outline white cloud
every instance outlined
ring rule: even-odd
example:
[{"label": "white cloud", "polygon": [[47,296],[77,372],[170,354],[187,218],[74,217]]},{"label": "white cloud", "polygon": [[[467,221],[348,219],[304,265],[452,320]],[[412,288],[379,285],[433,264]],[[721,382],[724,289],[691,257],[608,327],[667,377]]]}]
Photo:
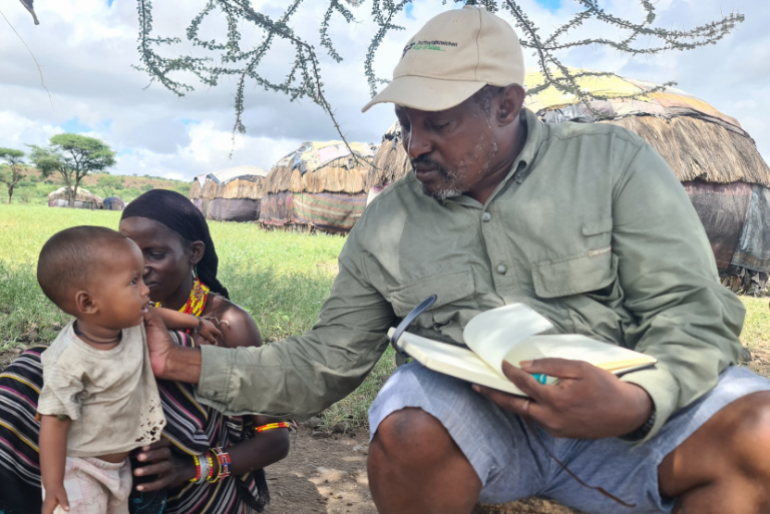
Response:
[{"label": "white cloud", "polygon": [[[25,143],[42,144],[68,120],[76,118],[120,153],[114,173],[185,177],[242,164],[254,164],[268,169],[276,160],[305,140],[336,139],[335,129],[321,109],[307,99],[291,102],[285,97],[248,84],[244,118],[249,132],[231,141],[235,80],[223,79],[217,88],[201,87],[181,99],[157,84],[148,85],[148,76],[130,67],[139,62],[136,46],[138,24],[134,1],[116,0],[110,8],[105,0],[56,0],[37,3],[40,26],[34,26],[27,12],[15,1],[2,10],[35,53],[54,101],[53,109],[41,85],[37,69],[24,46],[10,30],[0,31],[0,144],[22,148]],[[593,47],[571,52],[563,59],[568,65],[615,71],[630,77],[657,82],[677,80],[680,88],[703,99],[739,121],[752,134],[765,158],[770,158],[770,107],[766,100],[770,91],[770,35],[764,23],[770,18],[770,3],[765,0],[662,0],[657,3],[661,27],[687,27],[717,18],[734,7],[746,14],[746,22],[722,43],[693,51],[633,59]],[[362,71],[364,56],[376,27],[369,21],[371,5],[367,2],[353,11],[361,23],[347,24],[337,18],[332,21],[332,36],[345,61],[337,66],[317,43],[317,27],[325,9],[324,2],[305,2],[292,23],[297,33],[313,35],[322,61],[326,92],[349,139],[376,142],[393,120],[392,106],[377,106],[364,115],[359,110],[369,99],[368,85]],[[416,0],[409,20],[404,14],[397,20],[407,31],[391,32],[381,45],[375,67],[379,76],[389,78],[406,39],[433,15],[449,7],[438,0]],[[155,25],[158,35],[181,36],[203,1],[155,2]],[[543,8],[534,0],[520,0],[522,6],[546,33],[578,8],[576,1],[564,0],[556,13]],[[264,61],[270,77],[278,81],[293,60],[292,49],[277,45]],[[226,19],[217,13],[204,23],[201,34],[203,38],[224,37]],[[642,13],[635,0],[608,3],[608,9],[634,19]],[[255,7],[274,15],[286,5],[283,0],[253,2]],[[251,27],[240,26],[245,39],[260,40]],[[172,54],[191,51],[189,43],[169,50]],[[593,24],[574,34],[600,30]],[[528,66],[536,64],[528,54]]]}]

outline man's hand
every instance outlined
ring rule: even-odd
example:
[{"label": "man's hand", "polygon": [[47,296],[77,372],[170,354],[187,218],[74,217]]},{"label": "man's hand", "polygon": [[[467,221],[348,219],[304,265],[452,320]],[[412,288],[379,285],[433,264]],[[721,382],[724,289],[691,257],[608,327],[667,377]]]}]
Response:
[{"label": "man's hand", "polygon": [[[501,407],[523,417],[531,419],[553,436],[580,439],[596,439],[621,436],[632,432],[644,424],[652,413],[652,400],[644,390],[636,385],[624,382],[611,373],[584,362],[563,359],[547,358],[521,364],[521,370],[504,361],[503,373],[527,395],[529,399],[504,393],[496,390],[475,385],[474,389]],[[532,375],[537,373],[559,378],[560,382],[554,385],[541,385]]]},{"label": "man's hand", "polygon": [[144,313],[144,317],[151,367],[156,378],[197,384],[200,378],[201,354],[199,348],[184,348],[174,343],[163,321],[154,309],[149,309]]},{"label": "man's hand", "polygon": [[144,319],[150,359],[152,369],[155,376],[159,378],[165,378],[168,373],[169,356],[178,346],[173,341],[160,315],[155,312],[155,309],[147,309],[144,314]]},{"label": "man's hand", "polygon": [[61,506],[64,511],[69,511],[69,505],[66,491],[62,483],[56,486],[45,487],[45,497],[42,509],[42,514],[52,514],[57,506]]}]

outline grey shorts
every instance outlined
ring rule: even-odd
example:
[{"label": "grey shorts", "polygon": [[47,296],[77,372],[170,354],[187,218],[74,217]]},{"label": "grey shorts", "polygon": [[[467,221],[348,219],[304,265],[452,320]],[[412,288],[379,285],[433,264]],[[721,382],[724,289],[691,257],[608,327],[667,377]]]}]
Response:
[{"label": "grey shorts", "polygon": [[384,386],[369,410],[371,434],[375,433],[381,421],[391,413],[409,407],[420,408],[441,422],[474,468],[483,485],[479,501],[486,503],[504,503],[532,496],[548,497],[566,505],[592,514],[669,513],[675,500],[660,497],[657,470],[664,457],[681,444],[713,415],[734,400],[754,392],[770,390],[770,381],[744,368],[731,367],[721,375],[718,386],[702,398],[673,416],[655,437],[636,448],[615,438],[596,440],[577,440],[552,437],[535,425],[531,425],[551,452],[583,481],[592,486],[599,486],[628,504],[636,504],[632,510],[595,491],[584,487],[566,473],[547,453],[521,418],[503,410],[474,392],[468,383],[428,370],[415,362],[399,368]]}]

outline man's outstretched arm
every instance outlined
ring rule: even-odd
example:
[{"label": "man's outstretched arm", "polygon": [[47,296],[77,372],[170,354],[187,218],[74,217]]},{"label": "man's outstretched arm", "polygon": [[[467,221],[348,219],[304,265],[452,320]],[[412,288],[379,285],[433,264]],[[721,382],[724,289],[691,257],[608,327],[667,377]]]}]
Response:
[{"label": "man's outstretched arm", "polygon": [[147,331],[153,370],[158,378],[198,384],[197,400],[229,415],[260,414],[278,417],[301,417],[316,413],[349,394],[364,380],[387,346],[386,331],[393,324],[395,317],[391,306],[377,290],[372,287],[359,261],[364,253],[358,246],[354,228],[340,256],[340,271],[333,285],[331,295],[323,305],[317,325],[309,333],[259,347],[229,348],[206,346],[199,349],[180,348],[173,343],[166,332],[148,317]]}]

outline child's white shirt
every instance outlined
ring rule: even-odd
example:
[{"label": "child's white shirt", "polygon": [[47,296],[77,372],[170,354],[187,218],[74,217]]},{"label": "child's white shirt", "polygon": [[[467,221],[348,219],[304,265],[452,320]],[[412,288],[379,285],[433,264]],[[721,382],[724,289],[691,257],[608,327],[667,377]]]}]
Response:
[{"label": "child's white shirt", "polygon": [[78,338],[71,322],[61,332],[56,339],[42,355],[44,385],[39,398],[38,413],[45,415],[66,415],[72,420],[67,441],[67,455],[73,457],[95,457],[132,450],[159,440],[162,430],[166,423],[155,379],[152,372],[143,324],[123,330],[121,341],[115,348],[108,350],[95,349]]}]

